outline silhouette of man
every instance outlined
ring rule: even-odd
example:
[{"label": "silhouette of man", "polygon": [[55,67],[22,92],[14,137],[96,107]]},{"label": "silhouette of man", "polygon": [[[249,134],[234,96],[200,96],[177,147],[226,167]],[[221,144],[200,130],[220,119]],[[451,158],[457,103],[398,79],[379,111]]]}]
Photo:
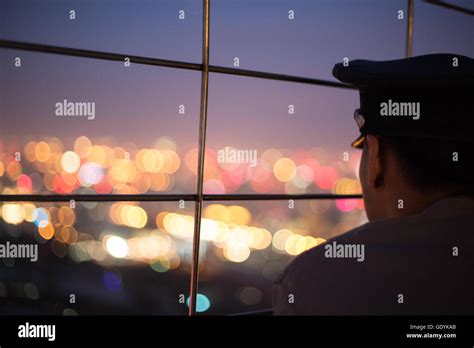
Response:
[{"label": "silhouette of man", "polygon": [[474,314],[474,103],[474,59],[452,54],[436,54],[398,60],[380,62],[361,60],[350,61],[347,67],[337,63],[333,70],[334,77],[359,88],[360,108],[353,114],[361,134],[351,145],[363,150],[359,172],[368,223],[332,239],[298,256],[286,269],[274,284],[273,299],[274,315],[373,315],[408,314],[427,315]]}]

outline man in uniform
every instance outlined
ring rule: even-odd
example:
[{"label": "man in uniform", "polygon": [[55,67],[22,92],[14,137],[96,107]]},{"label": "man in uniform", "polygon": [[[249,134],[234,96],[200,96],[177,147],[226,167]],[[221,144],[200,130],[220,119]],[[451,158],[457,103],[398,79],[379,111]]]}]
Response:
[{"label": "man in uniform", "polygon": [[382,315],[398,314],[441,315],[474,314],[474,59],[452,54],[434,54],[405,59],[379,62],[363,60],[352,61],[346,66],[338,64],[332,69],[335,77],[358,88],[360,93],[360,108],[356,110],[354,117],[361,133],[351,146],[363,150],[359,172],[368,223],[330,240],[298,256],[287,268],[274,285],[273,299],[274,315]]}]

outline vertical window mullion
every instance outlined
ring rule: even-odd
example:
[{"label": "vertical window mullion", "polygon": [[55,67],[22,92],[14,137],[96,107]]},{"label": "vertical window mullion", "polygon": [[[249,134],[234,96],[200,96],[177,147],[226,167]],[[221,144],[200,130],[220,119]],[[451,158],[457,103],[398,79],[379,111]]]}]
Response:
[{"label": "vertical window mullion", "polygon": [[191,269],[190,292],[189,311],[189,315],[195,315],[196,311],[196,303],[198,287],[199,260],[200,238],[201,222],[203,199],[203,186],[204,166],[206,139],[207,116],[208,96],[209,68],[209,30],[210,0],[203,0],[203,15],[202,60],[201,95],[199,135],[198,163],[197,180],[197,190],[195,206],[193,242],[193,251]]},{"label": "vertical window mullion", "polygon": [[408,14],[407,27],[406,48],[406,56],[407,58],[412,56],[413,50],[413,29],[414,7],[414,0],[408,0]]}]

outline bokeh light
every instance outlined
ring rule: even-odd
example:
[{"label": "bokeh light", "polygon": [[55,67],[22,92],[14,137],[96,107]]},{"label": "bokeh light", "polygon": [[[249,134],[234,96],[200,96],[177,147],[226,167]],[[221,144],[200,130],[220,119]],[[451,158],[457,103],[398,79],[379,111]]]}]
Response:
[{"label": "bokeh light", "polygon": [[[211,305],[211,303],[209,299],[206,295],[199,293],[196,296],[196,312],[204,312],[210,309]],[[187,306],[189,307],[190,299],[188,296],[187,302]]]}]

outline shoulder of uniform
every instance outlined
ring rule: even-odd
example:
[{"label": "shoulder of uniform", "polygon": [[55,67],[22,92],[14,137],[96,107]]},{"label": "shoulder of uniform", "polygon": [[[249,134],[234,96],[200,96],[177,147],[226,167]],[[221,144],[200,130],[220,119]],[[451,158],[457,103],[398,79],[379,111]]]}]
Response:
[{"label": "shoulder of uniform", "polygon": [[366,223],[343,234],[327,240],[326,242],[304,252],[296,257],[286,268],[277,280],[276,282],[279,283],[291,281],[300,276],[309,270],[315,271],[315,269],[322,269],[325,267],[314,267],[318,265],[323,265],[329,261],[325,256],[325,246],[334,242],[344,244],[355,242],[364,239],[373,228],[371,223]]}]

